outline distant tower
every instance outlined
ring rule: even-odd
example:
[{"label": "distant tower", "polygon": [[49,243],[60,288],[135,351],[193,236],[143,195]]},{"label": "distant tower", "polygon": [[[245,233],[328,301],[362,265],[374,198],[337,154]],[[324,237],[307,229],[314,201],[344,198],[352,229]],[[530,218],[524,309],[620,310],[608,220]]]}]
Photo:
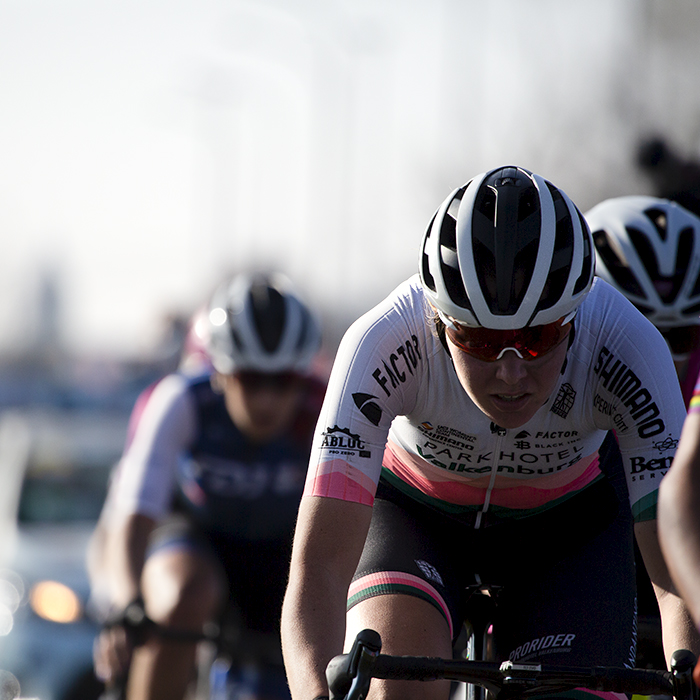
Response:
[{"label": "distant tower", "polygon": [[31,343],[35,351],[44,354],[53,353],[61,349],[61,313],[60,274],[56,267],[49,265],[43,268],[40,274],[35,320],[36,324]]}]

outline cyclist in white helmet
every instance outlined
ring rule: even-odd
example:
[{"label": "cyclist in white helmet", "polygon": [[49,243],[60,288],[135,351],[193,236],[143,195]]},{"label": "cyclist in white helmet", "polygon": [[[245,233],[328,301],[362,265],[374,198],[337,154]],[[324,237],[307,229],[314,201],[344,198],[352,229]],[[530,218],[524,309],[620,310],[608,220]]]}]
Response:
[{"label": "cyclist in white helmet", "polygon": [[286,692],[278,636],[278,624],[294,524],[312,437],[325,386],[311,371],[321,343],[319,324],[283,276],[239,275],[219,286],[211,299],[203,330],[209,362],[197,362],[204,372],[193,375],[190,368],[163,378],[138,405],[136,423],[112,482],[101,524],[106,538],[101,575],[109,577],[111,610],[108,623],[95,644],[96,672],[110,687],[128,672],[127,698],[183,698],[194,671],[195,643],[171,642],[155,634],[135,649],[122,613],[140,608],[152,619],[166,627],[197,632],[233,605],[246,634],[270,640],[265,653],[279,654],[278,677],[264,676],[262,686],[250,690],[256,698],[284,697]]},{"label": "cyclist in white helmet", "polygon": [[625,196],[605,200],[584,214],[592,232],[597,254],[596,273],[625,295],[659,330],[666,340],[673,357],[686,404],[692,395],[700,364],[700,218],[670,200],[647,196]]},{"label": "cyclist in white helmet", "polygon": [[[691,399],[700,367],[700,219],[676,203],[662,198],[647,196],[624,196],[605,200],[584,214],[591,229],[597,255],[596,274],[607,281],[625,296],[654,324],[664,337],[672,354],[686,407]],[[654,593],[640,557],[637,551],[638,612],[640,619],[640,662],[658,665],[663,658],[658,629],[658,610]],[[616,451],[610,442],[611,450],[606,469],[610,472],[614,469]]]},{"label": "cyclist in white helmet", "polygon": [[[385,653],[449,657],[464,616],[465,590],[475,583],[499,590],[493,629],[498,659],[566,665],[618,665],[635,663],[634,530],[659,595],[667,659],[675,648],[699,649],[685,607],[674,592],[659,551],[655,528],[657,484],[672,455],[685,413],[669,350],[657,330],[609,284],[594,277],[594,246],[584,218],[566,194],[545,179],[519,167],[503,167],[479,175],[454,192],[441,205],[427,229],[420,251],[419,272],[349,328],[339,348],[318,425],[297,524],[289,581],[281,620],[286,670],[294,700],[310,700],[328,695],[323,669],[363,627],[379,631]],[[609,430],[618,432],[629,492],[629,503],[623,505],[600,468],[598,450]],[[447,699],[449,684],[374,682],[370,697]]]}]

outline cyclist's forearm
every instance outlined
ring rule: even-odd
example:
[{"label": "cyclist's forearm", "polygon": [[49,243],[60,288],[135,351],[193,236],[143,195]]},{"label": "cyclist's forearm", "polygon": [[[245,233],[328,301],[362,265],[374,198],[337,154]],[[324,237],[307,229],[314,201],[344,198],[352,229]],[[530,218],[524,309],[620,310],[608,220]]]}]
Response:
[{"label": "cyclist's forearm", "polygon": [[692,621],[688,608],[677,592],[662,554],[658,537],[657,521],[649,521],[635,524],[635,534],[658,602],[661,618],[664,653],[668,665],[671,655],[678,649],[688,649],[696,654],[700,653],[700,637]]},{"label": "cyclist's forearm", "polygon": [[155,525],[153,520],[145,516],[136,514],[128,517],[109,535],[108,548],[108,565],[112,582],[111,589],[112,602],[117,607],[126,605],[139,596],[141,579],[149,537]]},{"label": "cyclist's forearm", "polygon": [[694,624],[687,607],[681,598],[674,593],[666,591],[661,592],[656,590],[659,605],[662,627],[662,637],[664,653],[668,667],[672,653],[679,649],[688,649],[696,654],[700,654],[700,636]]},{"label": "cyclist's forearm", "polygon": [[[687,605],[696,625],[700,625],[700,525],[697,512],[697,507],[673,502],[669,503],[662,521],[660,512],[660,525],[664,526],[660,531],[664,552],[670,573],[677,590]],[[660,500],[660,505],[665,501]]]},{"label": "cyclist's forearm", "polygon": [[325,668],[332,657],[342,652],[345,629],[345,595],[330,592],[327,587],[323,591],[316,586],[297,583],[292,580],[288,589],[282,613],[282,641],[285,667],[293,700],[311,700],[319,696],[328,696]]},{"label": "cyclist's forearm", "polygon": [[362,550],[371,518],[372,509],[366,505],[329,498],[304,497],[299,508],[288,586],[282,613],[282,642],[288,679],[294,700],[311,700],[320,695],[328,695],[325,670],[329,659],[342,652],[345,630],[345,617],[348,589]]},{"label": "cyclist's forearm", "polygon": [[659,536],[666,562],[676,588],[687,604],[696,626],[700,626],[700,511],[698,504],[700,497],[700,413],[690,413],[684,425],[680,443],[671,468],[660,483],[658,509]]}]

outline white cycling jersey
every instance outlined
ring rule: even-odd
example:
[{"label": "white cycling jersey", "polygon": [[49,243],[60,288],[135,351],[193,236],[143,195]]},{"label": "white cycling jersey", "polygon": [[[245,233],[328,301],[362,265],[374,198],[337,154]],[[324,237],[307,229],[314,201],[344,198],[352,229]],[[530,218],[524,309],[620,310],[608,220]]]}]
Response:
[{"label": "white cycling jersey", "polygon": [[400,285],[389,297],[353,324],[340,345],[315,435],[304,495],[324,496],[371,505],[380,475],[411,496],[483,527],[495,521],[526,516],[554,506],[601,478],[598,451],[607,431],[615,430],[622,455],[634,521],[655,519],[658,482],[671,464],[686,411],[668,346],[653,325],[611,286],[598,278],[576,316],[574,341],[568,352],[565,368],[549,399],[524,426],[507,430],[497,426],[474,404],[458,380],[449,355],[432,327],[430,311],[417,275]]}]

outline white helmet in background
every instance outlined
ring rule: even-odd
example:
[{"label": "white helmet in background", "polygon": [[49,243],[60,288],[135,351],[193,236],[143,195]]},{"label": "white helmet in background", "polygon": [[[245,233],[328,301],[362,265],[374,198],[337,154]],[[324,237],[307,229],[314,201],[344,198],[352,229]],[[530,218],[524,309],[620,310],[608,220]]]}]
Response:
[{"label": "white helmet in background", "polygon": [[596,274],[607,281],[628,298],[664,335],[674,357],[680,357],[692,351],[700,338],[700,218],[670,200],[647,196],[626,196],[604,200],[585,215],[592,230],[597,258]]},{"label": "white helmet in background", "polygon": [[241,274],[219,286],[212,296],[208,316],[209,328],[208,351],[215,369],[221,374],[231,374],[237,371],[254,371],[266,373],[294,372],[303,373],[307,371],[321,344],[320,327],[310,311],[294,292],[288,279],[281,274]]},{"label": "white helmet in background", "polygon": [[423,239],[419,268],[422,285],[428,299],[444,320],[451,319],[465,326],[499,329],[515,329],[552,323],[563,317],[572,317],[590,290],[594,272],[594,257],[590,232],[582,215],[565,193],[541,177],[519,167],[501,167],[477,176],[455,191],[443,202],[428,227]]}]

